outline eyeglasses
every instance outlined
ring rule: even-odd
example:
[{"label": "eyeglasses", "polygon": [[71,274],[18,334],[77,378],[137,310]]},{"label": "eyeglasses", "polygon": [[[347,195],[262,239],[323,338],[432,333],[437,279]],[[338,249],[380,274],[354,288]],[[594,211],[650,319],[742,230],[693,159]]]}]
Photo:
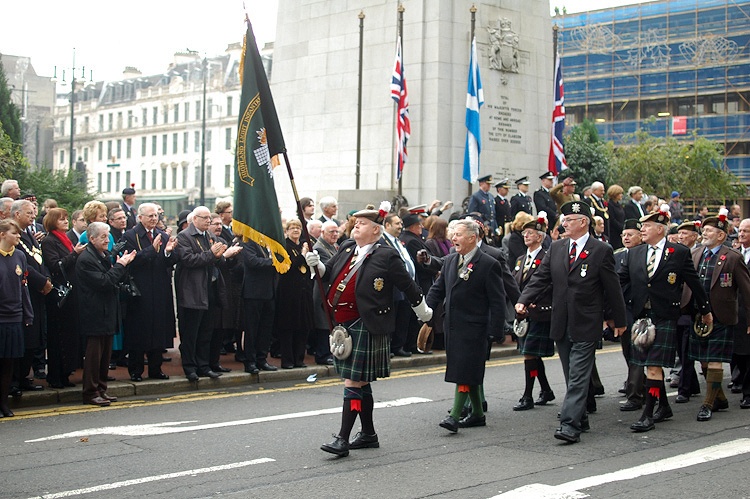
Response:
[{"label": "eyeglasses", "polygon": [[584,216],[572,218],[570,216],[566,216],[564,219],[563,223],[565,223],[577,220],[583,220],[587,218],[587,217]]},{"label": "eyeglasses", "polygon": [[205,219],[209,219],[210,217],[210,215],[194,215],[194,218]]},{"label": "eyeglasses", "polygon": [[218,222],[213,222],[209,225],[214,226],[220,226],[222,225],[220,221]]}]

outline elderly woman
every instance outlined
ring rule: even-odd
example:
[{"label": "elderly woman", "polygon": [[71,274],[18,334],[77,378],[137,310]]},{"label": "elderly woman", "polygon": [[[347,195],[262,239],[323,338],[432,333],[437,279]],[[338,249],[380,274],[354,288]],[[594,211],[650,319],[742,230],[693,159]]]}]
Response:
[{"label": "elderly woman", "polygon": [[291,268],[285,273],[280,275],[277,290],[275,325],[274,329],[278,339],[281,356],[281,368],[290,369],[296,367],[306,367],[304,361],[306,341],[313,324],[312,287],[313,282],[310,278],[310,270],[305,260],[305,256],[308,251],[308,244],[300,241],[302,226],[298,219],[292,219],[287,222],[286,235],[286,248],[291,260]]},{"label": "elderly woman", "polygon": [[609,242],[615,251],[623,246],[621,236],[622,231],[624,227],[624,222],[626,218],[624,208],[622,202],[624,191],[620,185],[614,184],[607,189],[608,204],[610,217],[610,225]]},{"label": "elderly woman", "polygon": [[[53,388],[75,387],[68,379],[71,372],[80,367],[79,343],[76,299],[77,287],[75,283],[63,306],[59,306],[59,297],[55,291],[46,295],[47,303],[47,349],[48,361],[47,384]],[[57,287],[72,281],[75,275],[75,264],[80,253],[85,249],[86,245],[79,242],[74,246],[66,234],[69,227],[67,210],[61,208],[51,208],[44,217],[43,224],[48,235],[41,243],[44,264],[50,270],[52,283]]]},{"label": "elderly woman", "polygon": [[114,266],[107,249],[110,239],[109,226],[102,222],[91,222],[87,229],[89,243],[76,262],[75,274],[78,286],[80,332],[86,339],[86,350],[83,377],[83,403],[106,407],[117,398],[107,395],[107,371],[111,350],[113,336],[120,330],[119,284],[126,272],[126,267],[136,256],[135,252],[126,252],[121,256],[117,256]]},{"label": "elderly woman", "polygon": [[8,397],[10,392],[14,360],[24,356],[24,335],[23,326],[31,324],[33,320],[33,312],[26,281],[28,274],[26,257],[24,253],[14,251],[21,238],[21,229],[15,221],[8,219],[0,220],[0,290],[0,417],[10,417],[15,416],[8,404]]},{"label": "elderly woman", "polygon": [[514,262],[526,252],[526,247],[522,233],[523,231],[523,227],[535,218],[525,212],[522,211],[517,213],[510,225],[510,230],[503,240],[503,247],[507,249],[507,262]]}]

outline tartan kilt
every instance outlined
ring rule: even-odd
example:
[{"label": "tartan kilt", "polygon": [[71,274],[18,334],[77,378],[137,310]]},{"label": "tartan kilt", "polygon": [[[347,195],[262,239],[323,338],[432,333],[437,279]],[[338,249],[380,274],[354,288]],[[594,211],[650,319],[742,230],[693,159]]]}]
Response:
[{"label": "tartan kilt", "polygon": [[351,325],[345,325],[352,340],[352,354],[347,358],[342,360],[334,358],[334,365],[337,371],[342,378],[354,381],[374,381],[378,378],[389,377],[390,373],[390,335],[373,335],[365,328],[362,320],[358,319]]},{"label": "tartan kilt", "polygon": [[701,362],[731,362],[733,350],[733,326],[727,326],[714,321],[712,332],[705,338],[701,338],[697,336],[691,326],[690,330],[689,347],[689,358],[692,360],[697,360]]},{"label": "tartan kilt", "polygon": [[[664,319],[649,315],[656,328],[656,333],[654,342],[647,351],[643,351],[635,347],[631,347],[631,362],[636,365],[641,366],[647,366],[674,367],[676,355],[676,320]],[[627,330],[625,334],[631,334],[631,331]]]},{"label": "tartan kilt", "polygon": [[554,340],[551,340],[549,336],[551,323],[548,321],[530,321],[527,334],[519,340],[520,349],[522,354],[537,357],[549,357],[555,354],[554,345]]}]

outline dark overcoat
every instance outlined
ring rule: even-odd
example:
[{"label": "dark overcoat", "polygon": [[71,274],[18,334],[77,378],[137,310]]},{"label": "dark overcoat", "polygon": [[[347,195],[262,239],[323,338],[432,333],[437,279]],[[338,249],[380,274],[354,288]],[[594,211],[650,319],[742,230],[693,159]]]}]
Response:
[{"label": "dark overcoat", "polygon": [[466,263],[462,272],[464,278],[460,277],[457,269],[459,253],[452,253],[445,258],[442,271],[437,281],[431,288],[427,298],[427,305],[434,309],[444,301],[444,330],[447,361],[445,381],[459,384],[478,385],[483,383],[489,336],[500,337],[503,333],[505,314],[505,294],[502,278],[502,270],[499,262],[484,252],[478,250],[470,262]]},{"label": "dark overcoat", "polygon": [[[216,240],[215,236],[206,230],[208,241],[197,230],[192,223],[177,235],[177,243],[175,251],[178,260],[175,284],[178,306],[191,309],[208,310],[209,306],[209,281],[212,277],[214,268],[225,263],[224,256],[217,258],[211,250],[211,246]],[[217,306],[222,307],[226,306],[227,300],[224,280],[222,274],[218,272],[216,285],[217,297]]]},{"label": "dark overcoat", "polygon": [[127,312],[124,318],[124,350],[148,351],[172,346],[172,340],[175,336],[175,318],[172,285],[172,271],[177,258],[173,251],[168,257],[164,251],[170,235],[158,228],[154,229],[155,237],[160,237],[162,242],[158,254],[148,238],[147,231],[139,222],[135,227],[126,231],[123,237],[126,243],[125,250],[137,252],[135,259],[127,267],[142,296],[127,298]]},{"label": "dark overcoat", "polygon": [[21,233],[21,240],[16,247],[26,256],[28,272],[28,289],[34,314],[34,320],[32,324],[24,327],[25,350],[34,349],[42,346],[47,333],[46,308],[46,297],[41,292],[50,277],[49,271],[43,262],[40,243],[24,229]]},{"label": "dark overcoat", "polygon": [[291,268],[285,273],[280,275],[277,287],[275,318],[274,328],[278,330],[291,331],[309,331],[313,326],[313,310],[312,287],[313,281],[310,277],[310,270],[302,253],[302,241],[298,244],[286,238],[286,248],[291,260]]},{"label": "dark overcoat", "polygon": [[108,253],[102,257],[93,246],[89,244],[84,251],[80,254],[76,263],[75,273],[78,286],[78,299],[80,331],[83,336],[101,336],[108,335],[112,336],[119,331],[121,316],[118,284],[126,274],[126,267],[120,264],[112,264]]}]

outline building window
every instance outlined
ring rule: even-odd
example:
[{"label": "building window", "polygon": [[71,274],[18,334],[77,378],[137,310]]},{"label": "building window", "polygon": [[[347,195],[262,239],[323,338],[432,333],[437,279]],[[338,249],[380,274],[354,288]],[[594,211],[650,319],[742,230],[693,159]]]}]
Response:
[{"label": "building window", "polygon": [[130,138],[129,137],[126,141],[126,158],[129,159],[131,158],[132,154],[132,139]]},{"label": "building window", "polygon": [[115,192],[120,191],[120,184],[121,176],[121,172],[117,171],[115,174],[115,183],[114,188]]},{"label": "building window", "polygon": [[102,187],[103,175],[101,172],[97,174],[97,190],[98,192],[102,192]]},{"label": "building window", "polygon": [[89,148],[87,147],[85,148],[84,149],[84,156],[83,158],[84,162],[88,162],[89,158]]},{"label": "building window", "polygon": [[141,146],[141,155],[142,157],[146,157],[147,151],[147,137],[143,136],[141,142],[142,142]]},{"label": "building window", "polygon": [[195,108],[196,106],[195,113],[195,120],[200,120],[201,118],[200,112],[201,108],[200,107],[201,101],[195,101]]},{"label": "building window", "polygon": [[89,118],[87,115],[84,119],[84,129],[81,131],[84,133],[88,133],[89,131]]},{"label": "building window", "polygon": [[179,103],[178,103],[174,105],[174,113],[173,120],[175,123],[179,122]]},{"label": "building window", "polygon": [[224,181],[224,187],[226,188],[230,188],[231,186],[232,169],[232,165],[231,164],[227,164],[226,166],[225,164]]},{"label": "building window", "polygon": [[168,152],[168,135],[163,133],[162,138],[162,156],[166,156]]},{"label": "building window", "polygon": [[199,166],[195,166],[194,177],[195,182],[194,185],[196,187],[200,187],[201,179],[201,175],[200,177],[201,171],[201,167]]},{"label": "building window", "polygon": [[108,192],[112,192],[112,172],[107,172],[106,187],[106,191]]},{"label": "building window", "polygon": [[148,112],[146,108],[143,108],[142,111],[142,126],[147,126],[148,118]]},{"label": "building window", "polygon": [[151,186],[152,190],[156,190],[157,180],[157,170],[155,169],[152,170]]},{"label": "building window", "polygon": [[232,129],[230,128],[226,128],[225,131],[225,147],[226,151],[231,149],[232,141]]},{"label": "building window", "polygon": [[146,170],[142,170],[141,173],[141,184],[145,190],[147,183],[146,185],[147,174]]},{"label": "building window", "polygon": [[121,139],[117,139],[116,144],[116,155],[118,159],[122,157],[121,150],[121,144],[122,140]]},{"label": "building window", "polygon": [[174,166],[171,169],[171,187],[174,191],[177,187],[177,168],[178,167]]},{"label": "building window", "polygon": [[60,166],[63,166],[65,163],[65,152],[64,150],[60,150],[59,153],[59,160]]},{"label": "building window", "polygon": [[152,114],[153,120],[152,118],[153,124],[153,125],[157,125],[158,121],[158,106],[157,108],[156,106],[152,108]]},{"label": "building window", "polygon": [[128,110],[127,119],[127,128],[132,128],[133,120],[133,112],[132,110]]},{"label": "building window", "polygon": [[156,156],[157,152],[157,137],[158,136],[154,135],[152,137],[152,149],[151,154],[152,156]]},{"label": "building window", "polygon": [[163,110],[163,123],[166,124],[168,123],[168,108],[165,104],[165,106]]},{"label": "building window", "polygon": [[130,186],[131,182],[131,173],[130,171],[126,171],[125,180],[125,184],[126,186]]},{"label": "building window", "polygon": [[196,131],[195,133],[194,131],[194,140],[195,144],[194,148],[194,152],[200,152],[201,148],[201,133],[200,131]]},{"label": "building window", "polygon": [[206,179],[205,181],[206,187],[211,187],[212,183],[212,166],[208,163],[205,168],[207,169],[205,171],[206,175]]},{"label": "building window", "polygon": [[213,110],[213,103],[211,98],[207,99],[207,117],[208,119],[212,118]]},{"label": "building window", "polygon": [[99,141],[98,144],[98,160],[101,161],[102,161],[103,157],[103,141]]},{"label": "building window", "polygon": [[184,119],[185,121],[189,121],[189,115],[190,107],[190,103],[186,102],[184,104]]},{"label": "building window", "polygon": [[113,147],[112,140],[108,140],[107,143],[107,154],[109,160],[112,157],[113,153]]},{"label": "building window", "polygon": [[104,117],[103,115],[99,115],[98,118],[98,129],[100,132],[104,131]]},{"label": "building window", "polygon": [[188,143],[189,133],[187,132],[183,132],[183,153],[188,153]]},{"label": "building window", "polygon": [[173,133],[172,138],[173,145],[172,150],[173,154],[177,154],[178,152],[178,135],[177,133]]},{"label": "building window", "polygon": [[232,116],[233,111],[232,106],[233,108],[233,97],[231,96],[227,96],[227,104],[226,102],[227,108],[227,116]]},{"label": "building window", "polygon": [[165,167],[163,170],[162,168],[161,184],[161,188],[162,190],[166,190],[167,180],[167,170]]},{"label": "building window", "polygon": [[113,128],[113,124],[114,118],[113,113],[108,113],[108,130],[112,130]]},{"label": "building window", "polygon": [[187,166],[183,166],[182,169],[182,188],[185,189],[187,188],[188,170]]},{"label": "building window", "polygon": [[205,139],[206,143],[205,144],[205,150],[207,151],[211,151],[212,137],[212,133],[211,129],[206,131]]},{"label": "building window", "polygon": [[123,127],[123,114],[122,112],[118,112],[117,115],[117,129],[122,129]]}]

